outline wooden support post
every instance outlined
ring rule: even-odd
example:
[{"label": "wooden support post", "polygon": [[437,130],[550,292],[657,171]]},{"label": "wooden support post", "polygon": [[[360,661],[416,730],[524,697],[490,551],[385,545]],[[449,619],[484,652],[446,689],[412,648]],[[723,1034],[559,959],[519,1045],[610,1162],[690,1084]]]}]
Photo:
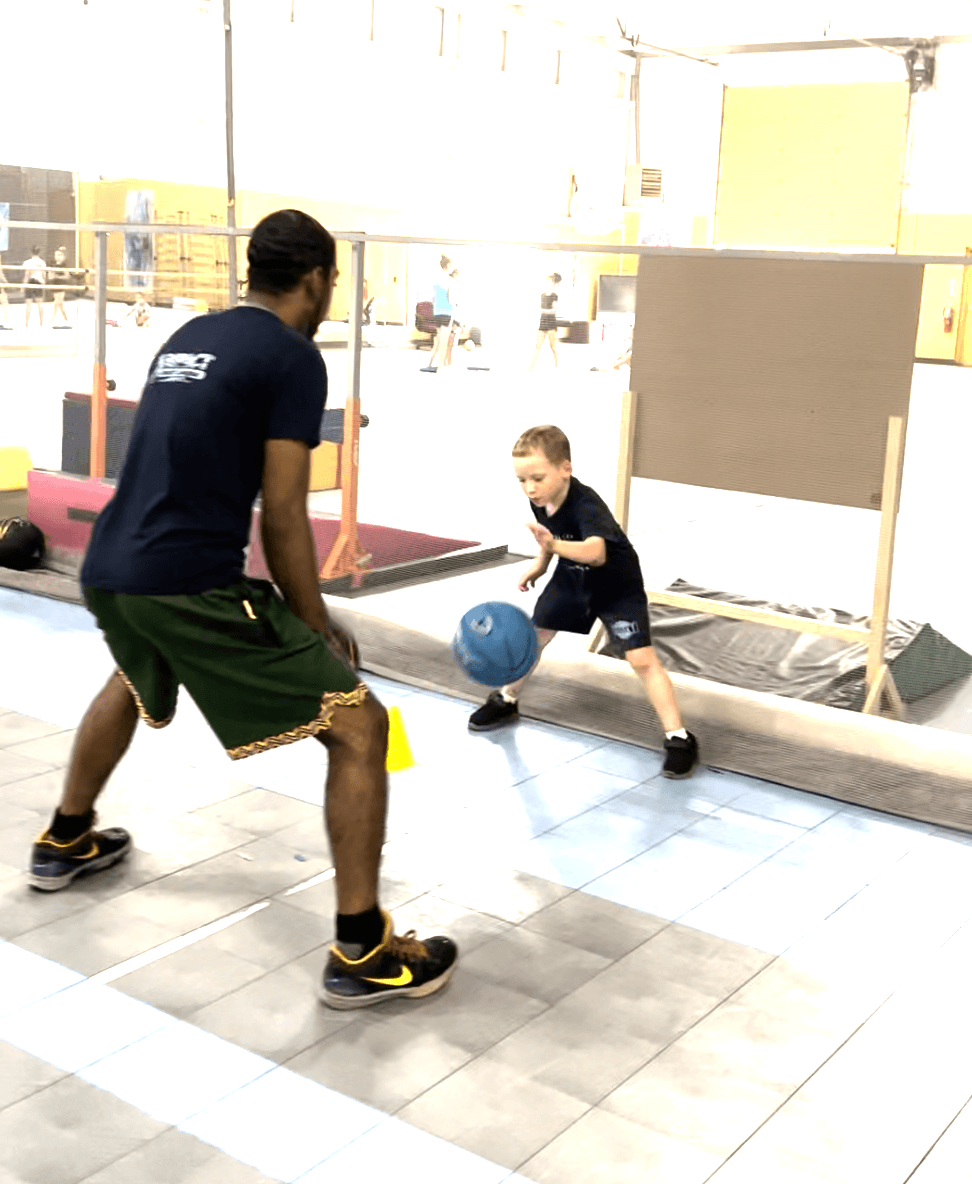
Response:
[{"label": "wooden support post", "polygon": [[319,574],[322,581],[351,574],[353,587],[359,587],[370,556],[361,551],[358,543],[357,522],[360,418],[360,374],[361,362],[365,241],[354,241],[351,245],[351,297],[349,307],[348,376],[341,461],[341,475],[342,511],[340,532]]},{"label": "wooden support post", "polygon": [[[615,516],[622,529],[627,532],[628,524],[635,437],[637,397],[634,392],[627,391],[622,394],[619,443],[614,509]],[[605,631],[603,624],[598,622],[587,652],[597,652],[604,639]]]},{"label": "wooden support post", "polygon": [[889,418],[881,507],[881,516],[868,650],[866,682],[868,691],[864,709],[865,714],[880,713],[884,692],[887,692],[893,710],[898,713],[903,707],[891,674],[885,663],[885,649],[889,611],[897,514],[899,506],[904,450],[904,422],[902,417],[893,416]]},{"label": "wooden support post", "polygon": [[107,233],[99,230],[96,235],[95,345],[90,416],[89,476],[94,479],[104,479],[106,466],[107,388],[106,365],[107,266]]}]

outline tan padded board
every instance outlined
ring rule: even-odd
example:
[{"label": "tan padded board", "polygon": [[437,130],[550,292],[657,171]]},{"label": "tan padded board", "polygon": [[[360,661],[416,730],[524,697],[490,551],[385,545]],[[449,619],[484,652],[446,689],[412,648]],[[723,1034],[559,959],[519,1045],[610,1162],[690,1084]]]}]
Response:
[{"label": "tan padded board", "polygon": [[630,387],[638,396],[633,476],[861,508],[880,509],[889,415],[900,416],[907,422],[923,271],[922,265],[753,259],[693,258],[658,255],[640,257]]}]

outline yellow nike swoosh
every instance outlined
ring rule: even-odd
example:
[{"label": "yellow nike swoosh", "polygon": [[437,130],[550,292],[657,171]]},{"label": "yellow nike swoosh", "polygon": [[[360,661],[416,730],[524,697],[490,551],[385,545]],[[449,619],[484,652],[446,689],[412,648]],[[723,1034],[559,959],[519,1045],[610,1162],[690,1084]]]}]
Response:
[{"label": "yellow nike swoosh", "polygon": [[410,969],[405,965],[398,976],[394,978],[369,978],[362,976],[364,980],[378,985],[397,986],[405,986],[412,982],[413,975]]}]

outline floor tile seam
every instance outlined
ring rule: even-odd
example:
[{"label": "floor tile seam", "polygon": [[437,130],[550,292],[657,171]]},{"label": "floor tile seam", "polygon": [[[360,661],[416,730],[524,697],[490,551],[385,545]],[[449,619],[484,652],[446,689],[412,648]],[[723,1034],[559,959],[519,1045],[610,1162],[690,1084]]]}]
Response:
[{"label": "floor tile seam", "polygon": [[[819,820],[811,826],[805,826],[799,823],[792,823],[785,819],[776,818],[771,815],[761,813],[755,810],[748,810],[736,805],[734,808],[736,813],[760,819],[798,828],[806,835],[819,826],[840,812],[839,807],[825,818]],[[729,802],[727,804],[718,808],[728,808]],[[739,797],[746,797],[745,793]]]},{"label": "floor tile seam", "polygon": [[941,1133],[921,1157],[916,1165],[903,1182],[903,1184],[907,1184],[911,1181],[927,1159],[932,1155],[939,1143],[947,1136],[948,1132],[959,1120],[972,1101],[972,1096],[971,1096],[946,1126]]},{"label": "floor tile seam", "polygon": [[[171,1129],[183,1130],[184,1125],[203,1114],[207,1111],[223,1104],[240,1091],[248,1088],[278,1070],[286,1067],[286,1063],[275,1062],[270,1058],[261,1056],[260,1054],[251,1054],[268,1063],[268,1067],[253,1077],[242,1084],[234,1086],[229,1092],[216,1098],[209,1099],[206,1104],[199,1109],[191,1114],[183,1116],[178,1123],[165,1123],[166,1131],[159,1132],[160,1135]],[[76,1078],[83,1081],[85,1080],[81,1074],[86,1070],[91,1068],[121,1052],[135,1048],[140,1044],[153,1036],[157,1036],[159,1032],[165,1029],[159,1029],[151,1033],[144,1034],[131,1042],[94,1061],[87,1065],[82,1066],[74,1072],[63,1071],[53,1064],[51,1067],[57,1070],[61,1075],[53,1081],[46,1084],[39,1089],[26,1096],[34,1097],[56,1085],[67,1078]],[[369,1133],[379,1125],[396,1117],[397,1112],[389,1112],[382,1110],[377,1107],[361,1102],[357,1099],[316,1081],[312,1078],[288,1068],[288,1072],[292,1073],[322,1091],[325,1096],[328,1094],[334,1094],[343,1099],[351,1101],[373,1112],[377,1120],[373,1127],[369,1128],[369,1131],[363,1132],[362,1136]],[[186,1020],[182,1020],[168,1013],[162,1012],[171,1018],[174,1024],[181,1024],[197,1032],[200,1032],[218,1041],[222,1044],[234,1049],[240,1048],[241,1046],[236,1045],[229,1041],[193,1024]],[[103,1093],[116,1098],[124,1104],[141,1113],[147,1113],[131,1102],[110,1090],[106,1090],[99,1086],[86,1082],[87,1084]],[[315,1170],[329,1159],[345,1150],[346,1145],[342,1145],[316,1164],[312,1165],[303,1175],[310,1171]],[[217,1147],[218,1150],[227,1155],[236,1162],[241,1163],[246,1162],[241,1160],[223,1147]],[[413,1127],[422,1135],[426,1135],[431,1139],[437,1139],[437,1137],[428,1132],[424,1132],[421,1127]],[[0,1106],[0,1111],[17,1104],[25,1099],[18,1099],[7,1106]],[[26,1054],[31,1056],[45,1064],[51,1064],[32,1053]],[[88,981],[85,977],[81,983],[75,983],[70,985],[62,990],[68,989],[72,986],[78,986]],[[475,1054],[463,1064],[468,1064],[480,1054]],[[13,1048],[18,1048],[18,1045],[9,1045],[8,1041],[5,1040],[1,1042]],[[62,992],[58,991],[44,998],[51,998],[55,995]],[[442,1140],[453,1146],[458,1146],[455,1144],[451,1144],[449,1140]],[[117,989],[109,986],[106,989],[110,990]],[[102,1165],[103,1166],[97,1170],[102,1171],[106,1165]],[[517,1170],[511,1169],[510,1176]],[[155,1120],[164,1122],[164,1120],[157,1119]],[[207,1144],[211,1146],[217,1146],[214,1144]],[[35,1002],[41,1002],[44,1000],[39,1000]],[[157,1008],[154,1010],[163,1011]],[[502,1164],[497,1166],[502,1168]],[[397,1121],[406,1121],[400,1119]],[[279,1179],[279,1177],[270,1177],[275,1178]],[[120,1157],[124,1159],[124,1155]]]},{"label": "floor tile seam", "polygon": [[[833,1058],[837,1056],[847,1045],[878,1013],[890,1000],[896,992],[892,991],[855,1027],[850,1031],[807,1077],[792,1089],[769,1114],[757,1126],[724,1160],[716,1172],[720,1171],[736,1155],[778,1114],[807,1086]],[[715,1173],[706,1178],[711,1181]]]},{"label": "floor tile seam", "polygon": [[[702,819],[695,819],[685,824],[669,834],[655,840],[635,853],[604,872],[601,872],[576,887],[571,889],[571,891],[583,891],[592,884],[608,875],[613,874],[650,851],[666,842],[670,839],[682,833]],[[637,912],[646,912],[646,916],[654,914],[647,914],[646,910],[637,909],[636,906],[630,905],[625,906],[635,908]],[[561,884],[564,888],[569,886]],[[557,881],[550,881],[556,883]],[[550,832],[544,832],[545,834]]]},{"label": "floor tile seam", "polygon": [[[875,873],[872,878],[868,872],[868,877],[858,890],[824,917],[824,921],[830,920],[838,914],[860,896],[868,890],[879,885],[882,879],[891,875],[895,868],[909,857],[912,851],[905,851],[891,862],[876,868]],[[972,912],[969,917],[944,941],[949,940],[972,919]]]},{"label": "floor tile seam", "polygon": [[[34,761],[38,764],[44,766],[40,770],[35,770],[22,777],[15,777],[2,783],[2,788],[36,777],[67,767],[63,765],[48,765],[34,757],[27,757],[23,759],[28,759]],[[7,750],[0,749],[0,753]]]},{"label": "floor tile seam", "polygon": [[[0,1114],[12,1107],[26,1100],[35,1098],[67,1079],[75,1076],[75,1074],[62,1069],[30,1053],[25,1054],[57,1071],[60,1075],[53,1080],[45,1083],[22,1098],[15,1098],[11,1101],[0,1105]],[[0,1043],[8,1048],[15,1049],[19,1052],[25,1052],[17,1046],[0,1037]]]},{"label": "floor tile seam", "polygon": [[[27,739],[22,738],[11,742],[0,742],[0,754],[11,751],[20,746],[46,740],[50,740],[67,732],[72,732],[78,730],[75,728],[61,728],[61,729],[49,732]],[[26,756],[31,759],[38,759],[27,753],[18,753],[15,755]]]},{"label": "floor tile seam", "polygon": [[595,1108],[601,1107],[606,1099],[656,1060],[664,1053],[716,1012],[738,992],[748,985],[772,965],[779,960],[780,955],[774,955],[768,962],[757,970],[744,981],[734,988],[730,995],[719,998],[714,995],[710,997],[716,1000],[715,1005],[692,1022],[639,1066],[605,1092],[595,1104]]}]

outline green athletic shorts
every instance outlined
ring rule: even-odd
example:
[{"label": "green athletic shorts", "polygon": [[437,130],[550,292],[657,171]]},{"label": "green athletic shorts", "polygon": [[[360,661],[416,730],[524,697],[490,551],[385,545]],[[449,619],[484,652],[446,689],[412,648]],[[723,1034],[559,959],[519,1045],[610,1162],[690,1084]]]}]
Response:
[{"label": "green athletic shorts", "polygon": [[150,727],[165,727],[174,716],[179,685],[185,686],[232,760],[240,759],[326,731],[336,706],[360,706],[369,692],[347,661],[333,653],[321,635],[313,631],[289,609],[268,581],[245,580],[237,584],[192,595],[128,595],[85,587],[84,594],[142,718]]}]

